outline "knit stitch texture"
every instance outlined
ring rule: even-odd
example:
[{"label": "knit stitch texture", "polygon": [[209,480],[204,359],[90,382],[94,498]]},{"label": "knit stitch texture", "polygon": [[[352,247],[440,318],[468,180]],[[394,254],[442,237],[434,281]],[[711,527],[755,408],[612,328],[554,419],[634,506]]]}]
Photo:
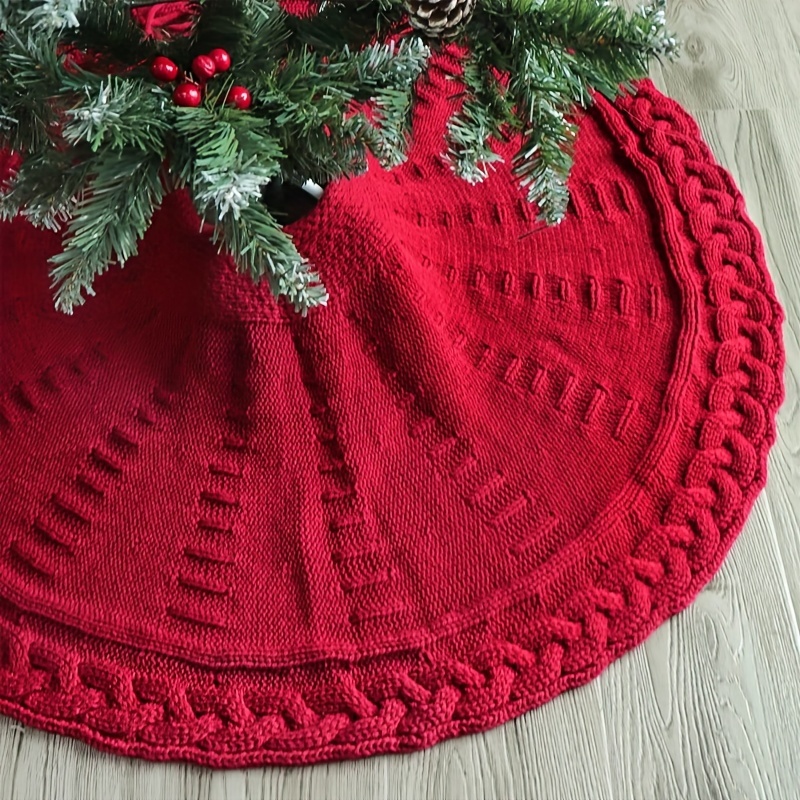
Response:
[{"label": "knit stitch texture", "polygon": [[97,280],[97,295],[70,318],[53,311],[46,262],[60,242],[19,220],[0,228],[0,710],[14,718],[123,754],[224,766],[304,763],[426,747],[443,739],[496,726],[590,679],[692,600],[722,563],[763,483],[782,390],[781,312],[765,267],[763,248],[730,175],[716,164],[689,116],[648,82],[613,105],[602,100],[582,119],[568,218],[559,228],[542,228],[505,166],[473,188],[452,175],[440,158],[443,128],[452,106],[454,64],[442,56],[422,88],[409,163],[332,185],[312,214],[291,227],[300,250],[316,264],[331,292],[330,306],[301,318],[237,272],[206,240],[185,196],[171,195],[134,260]]}]

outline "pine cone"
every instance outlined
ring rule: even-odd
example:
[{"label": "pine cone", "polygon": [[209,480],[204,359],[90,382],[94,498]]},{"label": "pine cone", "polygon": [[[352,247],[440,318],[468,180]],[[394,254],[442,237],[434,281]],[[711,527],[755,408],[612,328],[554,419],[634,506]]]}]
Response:
[{"label": "pine cone", "polygon": [[468,22],[474,10],[476,0],[405,0],[405,5],[409,15],[409,20],[412,26],[432,37],[446,37],[456,35],[462,26]]}]

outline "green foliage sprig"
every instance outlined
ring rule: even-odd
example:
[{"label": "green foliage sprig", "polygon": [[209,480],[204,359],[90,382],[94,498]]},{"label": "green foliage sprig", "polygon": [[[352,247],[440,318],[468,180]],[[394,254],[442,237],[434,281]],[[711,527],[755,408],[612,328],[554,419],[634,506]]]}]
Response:
[{"label": "green foliage sprig", "polygon": [[[112,264],[132,258],[166,192],[187,188],[201,217],[210,224],[212,240],[256,281],[264,279],[302,313],[327,301],[327,291],[279,222],[260,201],[260,187],[272,180],[325,183],[366,170],[368,152],[388,169],[403,162],[409,145],[415,82],[441,44],[406,26],[404,0],[324,0],[312,16],[296,17],[284,12],[277,0],[196,0],[197,21],[188,35],[147,39],[132,17],[132,0],[0,0],[0,148],[11,148],[24,156],[20,169],[0,189],[0,217],[25,216],[33,225],[63,232],[63,251],[52,259],[56,307],[69,313],[93,292],[93,280]],[[492,146],[493,137],[517,133],[521,143],[512,170],[545,221],[556,224],[565,215],[576,134],[575,109],[590,105],[594,91],[612,98],[647,73],[650,57],[671,56],[677,45],[664,26],[664,0],[629,13],[603,0],[478,0],[476,10],[455,39],[463,66],[463,104],[451,120],[441,148],[456,174],[470,182],[482,181],[499,158]],[[169,87],[154,81],[148,71],[154,57],[162,54],[185,66],[195,56],[217,46],[229,50],[235,67],[209,83],[200,108],[176,106]],[[234,76],[252,91],[253,107],[243,111],[223,103]],[[93,56],[80,67],[75,52]]]}]

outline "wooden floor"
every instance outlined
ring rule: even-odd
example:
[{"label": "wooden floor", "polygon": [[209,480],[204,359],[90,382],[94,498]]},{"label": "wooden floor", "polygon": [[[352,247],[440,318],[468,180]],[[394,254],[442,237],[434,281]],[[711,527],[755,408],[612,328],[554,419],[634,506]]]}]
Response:
[{"label": "wooden floor", "polygon": [[800,472],[800,0],[671,0],[669,18],[686,45],[680,62],[653,71],[659,86],[695,113],[716,155],[735,174],[764,236],[777,289],[786,309],[787,397],[779,419],[779,442],[772,454],[769,484],[726,564],[695,604],[589,685],[491,733],[447,742],[423,753],[307,768],[219,772],[182,765],[156,765],[108,756],[73,741],[30,730],[0,719],[0,799],[9,800],[258,800],[300,798],[438,800],[448,799],[652,800],[795,800],[800,794]]}]

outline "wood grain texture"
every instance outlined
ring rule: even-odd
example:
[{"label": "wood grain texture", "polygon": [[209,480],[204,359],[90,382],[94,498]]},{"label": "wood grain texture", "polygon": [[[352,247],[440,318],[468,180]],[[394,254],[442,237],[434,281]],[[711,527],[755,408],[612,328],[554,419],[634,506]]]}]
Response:
[{"label": "wood grain texture", "polygon": [[800,0],[672,0],[668,16],[686,44],[680,61],[653,70],[658,85],[695,113],[716,156],[733,172],[746,196],[750,213],[763,232],[774,281],[786,309],[787,396],[779,418],[779,441],[772,453],[768,486],[724,567],[691,608],[661,628],[645,644],[609,668],[599,679],[495,731],[448,742],[422,753],[305,768],[219,772],[177,764],[153,764],[105,755],[74,741],[45,734],[0,718],[0,799],[5,800],[313,800],[357,797],[381,800],[527,800],[540,797],[549,800],[685,800],[789,800],[800,795],[800,765],[795,744],[800,737],[800,355]]},{"label": "wood grain texture", "polygon": [[790,26],[790,29],[794,38],[797,50],[800,51],[800,4],[795,0],[781,0],[785,12]]},{"label": "wood grain texture", "polygon": [[[684,42],[682,56],[677,64],[669,66],[658,76],[663,89],[691,110],[780,108],[796,106],[800,93],[800,84],[789,77],[800,75],[800,55],[783,0],[734,0],[728,3],[721,0],[674,0],[669,7],[669,20]],[[786,5],[792,5],[797,0],[785,0]]]}]

